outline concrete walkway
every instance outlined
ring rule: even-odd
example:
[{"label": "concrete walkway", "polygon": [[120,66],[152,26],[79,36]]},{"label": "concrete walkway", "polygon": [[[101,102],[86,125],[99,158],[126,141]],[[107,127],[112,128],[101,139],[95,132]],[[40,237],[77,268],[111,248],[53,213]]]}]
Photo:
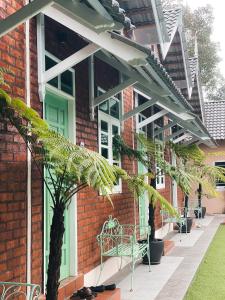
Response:
[{"label": "concrete walkway", "polygon": [[160,265],[152,266],[152,272],[148,272],[148,266],[140,264],[136,267],[134,277],[134,291],[130,293],[130,272],[129,268],[126,269],[112,278],[111,281],[116,282],[118,287],[121,288],[121,300],[182,300],[188,288],[205,253],[215,234],[220,223],[224,221],[225,215],[216,215],[214,216],[206,216],[205,219],[201,220],[199,228],[192,229],[191,234],[182,234],[182,240],[180,243],[178,234],[171,233],[169,238],[175,241],[175,246],[167,256],[163,257]]}]

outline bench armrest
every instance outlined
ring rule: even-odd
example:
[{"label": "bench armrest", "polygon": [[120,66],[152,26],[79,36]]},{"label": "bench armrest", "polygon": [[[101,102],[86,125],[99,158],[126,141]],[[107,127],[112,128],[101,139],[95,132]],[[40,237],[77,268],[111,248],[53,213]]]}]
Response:
[{"label": "bench armrest", "polygon": [[[37,300],[41,293],[41,288],[39,285],[26,283],[12,282],[1,282],[0,280],[0,290],[1,300],[12,299],[13,297],[17,297],[15,299],[18,297],[27,297],[23,299],[31,300]],[[30,287],[30,295],[29,299],[28,299],[26,294],[27,292],[27,287]]]}]

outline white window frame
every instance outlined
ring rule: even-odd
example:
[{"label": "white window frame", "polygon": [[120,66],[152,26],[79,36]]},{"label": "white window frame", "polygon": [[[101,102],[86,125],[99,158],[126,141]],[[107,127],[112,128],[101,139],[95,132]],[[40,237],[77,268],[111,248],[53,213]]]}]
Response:
[{"label": "white window frame", "polygon": [[[165,189],[165,174],[159,166],[158,167],[156,162],[156,175],[157,173],[156,178],[156,189]],[[162,147],[162,150],[159,151],[162,151],[162,157],[164,157],[164,155],[163,142],[157,139],[155,139],[156,147],[157,149],[158,147],[156,146]],[[158,149],[157,150],[158,152]]]},{"label": "white window frame", "polygon": [[[98,105],[98,136],[99,152],[101,155],[101,151],[102,147],[107,148],[108,150],[108,161],[112,166],[115,162],[116,163],[121,167],[121,158],[118,160],[113,160],[113,138],[112,127],[113,125],[117,127],[118,127],[118,133],[120,136],[121,130],[121,125],[120,120],[100,110]],[[108,126],[108,134],[105,132],[103,133],[108,135],[108,145],[102,145],[101,142],[101,121],[107,122]],[[113,195],[114,194],[118,193],[122,193],[122,181],[123,180],[119,179],[118,185],[115,185],[112,190]],[[110,98],[105,101],[107,101],[111,99],[116,100],[119,104],[119,99],[115,97],[110,97]],[[98,93],[101,92],[105,92],[102,88],[98,88]]]},{"label": "white window frame", "polygon": [[[225,182],[224,185],[217,185],[217,182],[216,185],[216,190],[221,191],[225,190]],[[214,166],[216,166],[216,163],[221,162],[219,163],[224,163],[224,167],[225,165],[225,161],[219,160],[214,162]]]},{"label": "white window frame", "polygon": [[[63,94],[70,98],[74,99],[75,95],[75,70],[72,68],[69,69],[65,71],[70,71],[72,74],[72,82],[73,94],[69,94],[62,90],[61,87],[61,76],[64,72],[62,74],[60,74],[57,76],[56,76],[58,79],[58,87],[56,87],[48,83],[46,83],[46,88],[47,86],[49,90],[57,91],[57,93],[60,92],[63,96]],[[49,52],[45,50],[45,57],[47,57],[51,59],[52,60],[57,63],[61,62],[62,61]]]}]

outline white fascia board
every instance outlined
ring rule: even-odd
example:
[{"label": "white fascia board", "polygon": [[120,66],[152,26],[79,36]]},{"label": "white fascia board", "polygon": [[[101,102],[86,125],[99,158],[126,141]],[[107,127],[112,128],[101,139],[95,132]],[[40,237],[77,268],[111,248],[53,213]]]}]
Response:
[{"label": "white fascia board", "polygon": [[189,100],[191,98],[192,90],[192,81],[189,62],[188,58],[187,47],[187,46],[184,32],[182,26],[184,25],[180,25],[178,28],[178,32],[180,36],[181,45],[183,60],[185,72],[185,75],[187,83],[187,88]]},{"label": "white fascia board", "polygon": [[113,19],[107,11],[100,3],[98,0],[87,0],[87,1],[96,11],[97,12],[105,18],[113,22]]},{"label": "white fascia board", "polygon": [[132,117],[152,106],[157,102],[153,100],[149,100],[147,101],[141,105],[138,106],[132,110],[124,114],[122,118],[122,121],[124,121],[130,118],[131,117]]},{"label": "white fascia board", "polygon": [[35,0],[30,3],[24,6],[11,15],[9,16],[5,19],[0,21],[0,37],[1,37],[9,32],[27,20],[30,19],[35,16],[41,12],[47,7],[51,6],[54,2],[53,0]]},{"label": "white fascia board", "polygon": [[144,120],[138,124],[137,123],[137,128],[139,129],[151,123],[164,116],[169,113],[166,111],[168,110],[164,110],[164,109],[155,114]]},{"label": "white fascia board", "polygon": [[183,135],[179,137],[174,140],[173,141],[174,144],[178,144],[176,143],[180,142],[186,138],[190,137],[190,134],[188,133],[187,133],[183,134]]},{"label": "white fascia board", "polygon": [[97,13],[92,9],[82,2],[84,2],[85,1],[75,0],[55,0],[55,3],[54,7],[58,7],[63,13],[64,11],[66,15],[68,11],[69,11],[71,15],[75,17],[78,21],[87,27],[94,29],[95,31],[99,33],[103,31],[112,30],[114,29],[119,30],[123,28],[123,25],[121,24],[118,25],[113,19],[106,18],[101,15],[102,14]]},{"label": "white fascia board", "polygon": [[[54,5],[44,10],[44,14],[53,19],[60,22],[63,25],[97,45],[127,62],[129,64],[133,66],[145,65],[146,63],[147,54],[133,47],[128,45],[125,43],[118,40],[112,38],[110,32],[105,32],[97,33],[94,29],[90,28],[85,25],[81,23],[79,16],[74,13],[67,10],[61,6],[54,4]],[[94,16],[92,12],[92,21]]]},{"label": "white fascia board", "polygon": [[44,72],[43,81],[43,83],[46,83],[60,74],[74,66],[93,54],[97,52],[97,51],[101,49],[100,47],[92,43],[91,43],[62,61],[60,62],[56,65]]},{"label": "white fascia board", "polygon": [[136,80],[132,79],[128,79],[115,87],[109,90],[98,97],[94,99],[94,105],[95,107],[99,105],[106,100],[114,96],[119,93],[126,88],[130,86],[131,86],[136,83]]},{"label": "white fascia board", "polygon": [[[160,12],[159,11],[161,5],[162,7],[161,1],[153,0],[151,0],[152,7],[156,25],[157,33],[159,38],[160,46],[163,58],[164,59],[165,59],[166,53],[164,45],[165,43],[169,43],[169,38],[166,26],[165,21],[163,16],[160,16]],[[161,14],[163,14],[163,11],[161,11]],[[158,2],[160,3],[157,3]]]}]

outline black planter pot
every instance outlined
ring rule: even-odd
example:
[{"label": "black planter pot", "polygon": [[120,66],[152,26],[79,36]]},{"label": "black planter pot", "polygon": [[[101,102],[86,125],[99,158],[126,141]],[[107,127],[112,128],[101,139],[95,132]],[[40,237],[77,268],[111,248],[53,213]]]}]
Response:
[{"label": "black planter pot", "polygon": [[[161,239],[155,239],[154,241],[150,241],[150,259],[151,265],[161,264],[160,263],[161,259],[164,249],[164,241]],[[148,258],[147,253],[143,258],[143,264],[148,264]]]},{"label": "black planter pot", "polygon": [[[181,232],[184,233],[190,233],[193,221],[194,220],[190,217],[187,217],[187,230],[186,228],[186,224],[182,225]],[[179,230],[180,232],[180,229]]]},{"label": "black planter pot", "polygon": [[200,212],[197,210],[194,211],[196,219],[197,218],[204,218],[206,213],[206,207],[202,207],[202,212]]}]

